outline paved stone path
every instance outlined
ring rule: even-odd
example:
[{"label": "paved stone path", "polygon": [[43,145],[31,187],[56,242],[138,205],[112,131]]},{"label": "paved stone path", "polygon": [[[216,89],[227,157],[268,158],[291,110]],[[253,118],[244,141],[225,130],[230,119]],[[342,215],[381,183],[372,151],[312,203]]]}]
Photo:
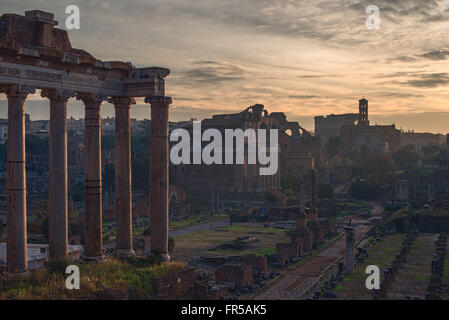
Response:
[{"label": "paved stone path", "polygon": [[[286,271],[281,279],[254,297],[255,300],[297,300],[302,298],[305,292],[307,292],[329,268],[341,259],[345,254],[346,238],[343,236],[334,243],[320,253],[314,256],[302,263],[293,271]],[[355,238],[357,243],[363,238],[371,227],[366,225],[357,225],[355,228]]]},{"label": "paved stone path", "polygon": [[438,238],[438,234],[434,234],[430,235],[421,235],[416,239],[411,248],[406,261],[400,269],[387,293],[387,298],[396,300],[403,299],[408,295],[412,298],[425,299],[426,290],[430,277],[431,265],[435,248],[435,243]]}]

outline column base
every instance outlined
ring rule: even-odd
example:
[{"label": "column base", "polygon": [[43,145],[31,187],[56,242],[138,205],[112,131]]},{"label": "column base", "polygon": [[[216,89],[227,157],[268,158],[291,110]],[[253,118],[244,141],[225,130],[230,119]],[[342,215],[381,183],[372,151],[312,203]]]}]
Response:
[{"label": "column base", "polygon": [[134,250],[130,249],[116,249],[115,251],[115,255],[118,257],[130,257],[135,256],[135,254]]},{"label": "column base", "polygon": [[151,252],[152,255],[161,257],[162,259],[162,261],[167,262],[171,261],[171,258],[169,254],[167,253],[161,253],[155,252]]},{"label": "column base", "polygon": [[84,261],[91,262],[104,262],[105,260],[105,256],[103,255],[99,256],[93,257],[84,256],[82,257]]},{"label": "column base", "polygon": [[171,258],[169,254],[167,253],[163,254],[160,254],[160,255],[162,258],[164,262],[168,262],[171,261]]}]

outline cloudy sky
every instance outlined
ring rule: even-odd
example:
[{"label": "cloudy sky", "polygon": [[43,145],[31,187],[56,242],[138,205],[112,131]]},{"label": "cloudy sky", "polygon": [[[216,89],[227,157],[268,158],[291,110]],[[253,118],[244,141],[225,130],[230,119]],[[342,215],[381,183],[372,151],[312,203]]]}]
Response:
[{"label": "cloudy sky", "polygon": [[[162,66],[170,68],[172,73],[167,81],[167,94],[175,98],[171,113],[171,120],[182,120],[194,117],[200,119],[215,113],[236,112],[251,104],[262,103],[272,111],[285,111],[290,119],[298,120],[307,128],[313,129],[313,116],[337,113],[357,112],[359,98],[364,97],[370,101],[370,118],[372,123],[396,123],[399,128],[449,133],[449,0],[182,0],[130,0],[126,1],[78,0],[63,1],[51,0],[2,0],[0,14],[8,12],[22,14],[26,10],[38,9],[53,12],[61,28],[65,28],[65,6],[74,4],[79,6],[81,13],[81,30],[68,30],[73,47],[85,49],[99,59],[131,61],[136,66]],[[368,5],[377,5],[380,9],[380,30],[368,30],[364,24],[368,16],[365,11]],[[27,108],[33,119],[48,117],[48,108],[36,95]],[[133,117],[149,118],[149,108],[142,103],[134,108]],[[83,116],[83,108],[75,102],[70,105],[69,113],[76,117]],[[103,116],[113,115],[113,107],[105,104]],[[0,117],[5,115],[6,104],[2,101]]]}]

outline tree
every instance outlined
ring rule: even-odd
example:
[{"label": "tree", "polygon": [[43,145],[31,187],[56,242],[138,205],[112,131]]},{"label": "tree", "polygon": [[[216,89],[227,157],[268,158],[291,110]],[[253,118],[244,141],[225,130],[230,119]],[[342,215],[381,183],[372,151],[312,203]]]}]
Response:
[{"label": "tree", "polygon": [[32,134],[26,134],[25,139],[26,147],[26,151],[29,153],[34,155],[47,153],[49,149],[48,139],[44,139],[36,135]]},{"label": "tree", "polygon": [[368,176],[374,177],[374,181],[379,185],[386,183],[387,178],[392,178],[395,173],[395,167],[393,162],[388,156],[381,154],[371,154],[366,157],[362,167],[363,172]]},{"label": "tree", "polygon": [[150,163],[149,156],[145,155],[144,156],[136,157],[132,162],[132,180],[133,188],[137,190],[145,190],[145,191],[149,190]]},{"label": "tree", "polygon": [[5,144],[0,144],[0,160],[6,160],[7,154],[7,143],[3,143]]},{"label": "tree", "polygon": [[343,144],[341,138],[338,136],[331,136],[328,140],[326,146],[327,152],[330,156],[334,156],[339,154],[343,147]]},{"label": "tree", "polygon": [[175,247],[175,242],[174,238],[170,237],[169,236],[168,245],[168,249],[169,253],[172,253]]},{"label": "tree", "polygon": [[114,164],[110,163],[108,164],[106,164],[103,170],[103,190],[107,191],[116,189],[115,188],[115,168]]},{"label": "tree", "polygon": [[430,145],[428,146],[423,146],[422,149],[423,154],[428,157],[436,154],[440,152],[440,147],[436,145]]},{"label": "tree", "polygon": [[351,185],[351,195],[352,197],[360,199],[373,200],[377,199],[380,189],[379,191],[379,186],[371,182],[364,180],[356,180],[358,181],[354,181]]},{"label": "tree", "polygon": [[420,155],[413,150],[412,150],[406,146],[406,147],[402,148],[393,154],[392,157],[396,165],[401,168],[409,167],[417,164],[420,159]]},{"label": "tree", "polygon": [[318,197],[321,199],[329,198],[333,198],[334,192],[334,191],[331,185],[329,184],[321,184],[319,188]]},{"label": "tree", "polygon": [[114,149],[115,145],[115,135],[111,135],[107,134],[109,135],[102,135],[101,140],[101,145],[102,149],[106,150],[110,149]]}]

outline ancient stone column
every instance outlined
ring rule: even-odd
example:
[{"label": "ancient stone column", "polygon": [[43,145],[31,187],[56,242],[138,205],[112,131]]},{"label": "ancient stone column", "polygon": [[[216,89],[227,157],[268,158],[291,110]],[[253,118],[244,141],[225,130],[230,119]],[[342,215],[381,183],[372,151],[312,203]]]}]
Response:
[{"label": "ancient stone column", "polygon": [[49,256],[52,258],[64,257],[68,255],[68,209],[67,186],[67,102],[69,98],[75,96],[74,92],[50,89],[44,89],[41,93],[41,97],[47,97],[50,101],[50,137],[49,184]]},{"label": "ancient stone column", "polygon": [[168,203],[169,183],[168,174],[169,162],[168,139],[168,108],[172,101],[171,97],[157,96],[152,97],[147,97],[144,101],[151,104],[151,149],[150,172],[150,219],[151,241],[151,249],[152,253],[161,255],[165,260],[169,260],[168,249]]},{"label": "ancient stone column", "polygon": [[10,86],[0,87],[0,91],[6,93],[8,100],[8,130],[7,153],[7,217],[8,221],[7,232],[7,271],[11,273],[23,273],[27,271],[27,232],[26,209],[26,191],[25,152],[25,114],[24,105],[26,97],[30,93],[35,93],[35,89],[22,86]]},{"label": "ancient stone column", "polygon": [[130,124],[130,108],[131,104],[135,104],[135,99],[127,97],[114,97],[109,100],[115,107],[115,174],[116,218],[116,252],[117,256],[130,256],[134,254],[132,236],[132,203],[131,180],[131,165]]},{"label": "ancient stone column", "polygon": [[107,98],[98,94],[78,94],[76,99],[84,101],[85,107],[85,152],[86,156],[85,177],[85,233],[84,254],[87,259],[94,260],[99,260],[103,259],[102,241],[102,184],[101,155],[101,121],[100,104]]},{"label": "ancient stone column", "polygon": [[261,177],[260,173],[260,169],[261,167],[259,163],[257,163],[256,166],[256,192],[262,192]]},{"label": "ancient stone column", "polygon": [[354,241],[355,243],[354,236],[354,227],[351,225],[349,225],[345,227],[346,239],[346,273],[351,274],[354,272]]},{"label": "ancient stone column", "polygon": [[316,210],[316,189],[317,189],[316,185],[317,173],[315,169],[313,169],[311,170],[312,184],[312,210]]}]

